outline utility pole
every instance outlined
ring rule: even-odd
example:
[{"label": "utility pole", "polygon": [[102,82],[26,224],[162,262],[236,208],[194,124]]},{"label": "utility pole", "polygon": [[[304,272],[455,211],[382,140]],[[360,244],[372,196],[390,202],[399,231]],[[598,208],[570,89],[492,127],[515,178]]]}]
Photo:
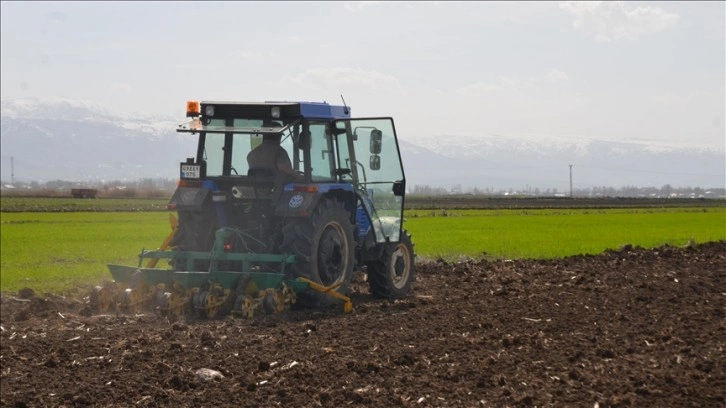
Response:
[{"label": "utility pole", "polygon": [[14,185],[14,158],[15,157],[11,156],[11,185],[15,186]]},{"label": "utility pole", "polygon": [[569,166],[570,174],[569,172],[570,178],[570,196],[572,199],[573,195],[573,191],[572,176],[572,169],[573,165],[571,163]]}]

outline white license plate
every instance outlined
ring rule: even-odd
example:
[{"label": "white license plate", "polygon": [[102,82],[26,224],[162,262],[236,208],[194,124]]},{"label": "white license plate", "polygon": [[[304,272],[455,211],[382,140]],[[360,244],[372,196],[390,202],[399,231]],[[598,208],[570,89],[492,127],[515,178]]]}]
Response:
[{"label": "white license plate", "polygon": [[181,178],[190,178],[199,179],[200,177],[200,166],[198,165],[182,165],[181,168]]}]

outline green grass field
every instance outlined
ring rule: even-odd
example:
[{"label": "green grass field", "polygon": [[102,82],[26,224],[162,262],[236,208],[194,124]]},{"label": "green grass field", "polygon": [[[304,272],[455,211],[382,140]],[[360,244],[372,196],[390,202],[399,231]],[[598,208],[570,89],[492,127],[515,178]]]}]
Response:
[{"label": "green grass field", "polygon": [[454,257],[529,258],[556,258],[580,254],[596,254],[608,249],[616,249],[628,244],[649,248],[667,244],[678,246],[726,239],[726,208],[673,208],[669,209],[624,209],[602,210],[565,209],[555,210],[467,210],[457,211],[435,210],[422,210],[408,211],[405,226],[413,236],[417,254],[425,258],[440,257],[447,259]]},{"label": "green grass field", "polygon": [[67,197],[12,197],[2,196],[0,199],[0,208],[2,212],[112,212],[127,211],[131,212],[142,211],[165,211],[167,207],[168,199],[111,198],[95,199],[79,199]]},{"label": "green grass field", "polygon": [[[411,210],[406,212],[405,226],[412,234],[419,259],[472,257],[515,258],[553,258],[571,255],[599,253],[606,249],[615,249],[627,244],[652,247],[664,244],[681,245],[726,239],[726,208],[694,208],[591,210]],[[0,212],[0,291],[14,291],[26,286],[41,292],[71,293],[74,287],[88,287],[110,278],[105,265],[111,263],[136,265],[141,248],[156,249],[170,231],[167,211],[140,211],[131,212]]]},{"label": "green grass field", "polygon": [[142,248],[156,249],[171,230],[166,212],[120,212],[98,213],[74,212],[70,213],[0,213],[2,224],[0,230],[0,291],[16,290],[26,286],[43,291],[64,291],[80,283],[97,284],[110,277],[105,266],[108,262],[135,265],[138,261],[137,256]]}]

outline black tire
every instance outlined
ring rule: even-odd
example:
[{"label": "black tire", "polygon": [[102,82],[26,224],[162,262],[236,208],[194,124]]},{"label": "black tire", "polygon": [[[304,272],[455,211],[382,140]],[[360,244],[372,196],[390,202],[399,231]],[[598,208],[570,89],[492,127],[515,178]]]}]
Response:
[{"label": "black tire", "polygon": [[[283,237],[281,247],[282,252],[294,255],[298,258],[296,263],[288,267],[290,278],[303,277],[326,287],[337,285],[336,293],[346,294],[353,274],[354,250],[353,225],[350,220],[350,215],[345,209],[342,203],[332,199],[322,198],[319,203],[313,215],[305,219],[291,219],[283,228]],[[297,299],[298,304],[305,307],[322,307],[337,303],[337,299],[313,290],[309,290],[298,294]]]},{"label": "black tire", "polygon": [[381,259],[367,264],[368,268],[368,275],[369,289],[372,294],[378,297],[392,299],[396,299],[404,297],[410,293],[415,277],[415,258],[414,247],[409,233],[405,230],[402,231],[399,243],[387,243],[383,249]]}]

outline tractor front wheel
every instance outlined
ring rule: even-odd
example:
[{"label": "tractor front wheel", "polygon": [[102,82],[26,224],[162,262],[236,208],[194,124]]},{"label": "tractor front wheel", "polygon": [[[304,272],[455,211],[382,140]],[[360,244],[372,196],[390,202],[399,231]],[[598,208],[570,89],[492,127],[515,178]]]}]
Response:
[{"label": "tractor front wheel", "polygon": [[[283,241],[281,247],[282,251],[296,256],[298,262],[290,267],[293,277],[303,277],[323,286],[330,287],[338,293],[346,294],[352,277],[354,258],[354,250],[353,225],[350,219],[350,215],[345,209],[342,203],[332,199],[321,199],[320,203],[312,216],[306,219],[292,219],[283,227]],[[298,294],[297,301],[301,306],[314,307],[327,306],[333,304],[337,300],[329,295],[311,290]]]},{"label": "tractor front wheel", "polygon": [[382,255],[381,259],[368,263],[367,279],[369,283],[369,289],[372,294],[378,297],[392,299],[400,298],[408,295],[411,290],[415,277],[415,272],[414,263],[415,257],[413,245],[410,234],[405,230],[402,230],[399,243],[386,243]]}]

